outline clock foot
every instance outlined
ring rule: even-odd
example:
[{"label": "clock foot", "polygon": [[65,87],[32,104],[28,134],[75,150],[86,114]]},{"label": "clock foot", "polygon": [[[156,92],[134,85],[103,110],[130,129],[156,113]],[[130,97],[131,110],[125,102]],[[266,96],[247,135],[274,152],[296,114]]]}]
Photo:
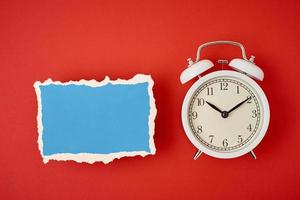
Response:
[{"label": "clock foot", "polygon": [[255,159],[256,159],[256,156],[253,150],[251,151],[250,152],[251,156]]},{"label": "clock foot", "polygon": [[197,160],[202,153],[202,151],[198,150],[195,155],[193,159],[196,160]]}]

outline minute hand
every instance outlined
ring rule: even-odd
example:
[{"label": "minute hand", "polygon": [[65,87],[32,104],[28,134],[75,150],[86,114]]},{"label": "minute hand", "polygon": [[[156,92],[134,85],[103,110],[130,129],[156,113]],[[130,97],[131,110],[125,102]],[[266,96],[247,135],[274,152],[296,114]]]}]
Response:
[{"label": "minute hand", "polygon": [[238,104],[228,111],[228,114],[239,107],[251,98],[249,96],[248,98]]}]

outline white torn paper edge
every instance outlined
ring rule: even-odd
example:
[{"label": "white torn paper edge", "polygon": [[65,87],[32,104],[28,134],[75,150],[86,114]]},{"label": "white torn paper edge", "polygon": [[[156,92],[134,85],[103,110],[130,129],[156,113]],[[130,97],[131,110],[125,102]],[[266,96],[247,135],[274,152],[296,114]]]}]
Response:
[{"label": "white torn paper edge", "polygon": [[[89,163],[102,162],[106,164],[114,160],[115,159],[119,159],[123,157],[127,157],[140,156],[144,157],[148,155],[155,155],[156,151],[154,140],[155,119],[157,112],[155,101],[152,88],[153,88],[154,83],[150,75],[137,74],[132,78],[128,80],[121,79],[111,80],[107,75],[104,80],[100,82],[95,80],[89,80],[71,81],[63,83],[59,81],[53,81],[51,78],[43,82],[37,81],[33,84],[37,96],[38,106],[37,122],[38,134],[38,146],[44,163],[47,163],[49,160],[66,161],[72,160],[80,163],[83,162]],[[148,123],[149,129],[149,142],[150,152],[142,151],[136,151],[126,152],[126,151],[114,153],[104,154],[82,153],[75,154],[73,153],[61,153],[50,155],[43,155],[43,142],[42,137],[43,131],[42,116],[42,112],[41,95],[40,86],[51,85],[51,84],[60,85],[83,85],[93,87],[100,87],[106,85],[110,83],[114,85],[119,84],[130,84],[145,83],[146,81],[148,84],[148,92],[150,99],[150,111]]]}]

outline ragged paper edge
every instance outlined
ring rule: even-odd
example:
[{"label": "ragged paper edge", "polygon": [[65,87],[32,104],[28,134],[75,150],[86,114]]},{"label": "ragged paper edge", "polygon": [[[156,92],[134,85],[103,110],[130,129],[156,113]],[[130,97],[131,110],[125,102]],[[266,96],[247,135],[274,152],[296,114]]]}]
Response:
[{"label": "ragged paper edge", "polygon": [[[132,78],[128,80],[121,79],[111,80],[107,75],[103,81],[99,82],[95,80],[89,80],[71,81],[63,83],[59,81],[53,81],[51,78],[43,82],[37,81],[33,84],[37,96],[38,104],[37,124],[38,130],[38,146],[44,163],[46,163],[50,160],[65,161],[72,160],[80,163],[83,162],[89,163],[91,164],[95,162],[102,162],[106,164],[114,160],[115,159],[119,159],[123,157],[127,157],[140,156],[144,157],[148,155],[154,155],[156,152],[154,141],[154,135],[155,123],[154,123],[157,112],[155,101],[153,93],[153,87],[154,83],[150,75],[137,74]],[[43,132],[42,115],[42,110],[41,93],[40,86],[53,85],[83,85],[93,87],[100,87],[106,85],[110,83],[114,85],[121,84],[126,85],[142,83],[146,82],[148,83],[148,93],[150,100],[150,112],[148,121],[149,131],[149,142],[150,152],[144,151],[128,151],[106,154],[79,153],[78,154],[70,153],[62,153],[44,156],[43,152],[43,143],[42,136]]]}]

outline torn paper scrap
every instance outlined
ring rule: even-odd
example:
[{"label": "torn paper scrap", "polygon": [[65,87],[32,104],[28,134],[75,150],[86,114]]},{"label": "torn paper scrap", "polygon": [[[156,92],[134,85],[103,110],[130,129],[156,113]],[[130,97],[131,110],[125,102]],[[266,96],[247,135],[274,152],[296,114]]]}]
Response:
[{"label": "torn paper scrap", "polygon": [[36,92],[38,103],[38,113],[37,117],[38,125],[38,145],[45,164],[50,160],[73,160],[79,162],[93,163],[99,161],[107,163],[117,158],[128,156],[145,156],[150,154],[154,155],[156,151],[154,141],[154,131],[156,112],[155,100],[153,94],[153,81],[150,75],[145,75],[139,74],[128,80],[110,80],[107,76],[103,81],[89,80],[72,81],[64,83],[49,79],[42,83],[38,81],[33,84]]}]

